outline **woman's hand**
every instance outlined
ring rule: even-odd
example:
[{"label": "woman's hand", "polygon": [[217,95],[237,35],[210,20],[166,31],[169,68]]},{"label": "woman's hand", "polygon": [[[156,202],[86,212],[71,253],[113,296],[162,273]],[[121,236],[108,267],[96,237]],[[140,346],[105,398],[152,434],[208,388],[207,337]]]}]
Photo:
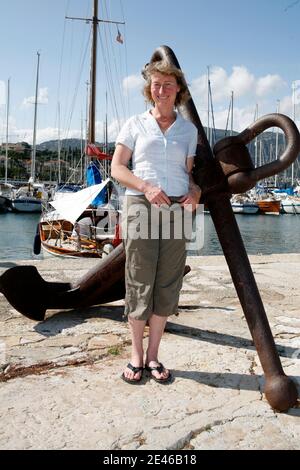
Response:
[{"label": "woman's hand", "polygon": [[197,185],[197,188],[196,185],[191,190],[181,198],[179,200],[180,205],[185,209],[191,212],[192,212],[196,209],[201,197],[201,190]]},{"label": "woman's hand", "polygon": [[171,201],[162,189],[158,187],[154,186],[148,186],[144,193],[146,198],[149,202],[157,207],[159,207],[163,204],[171,205]]}]

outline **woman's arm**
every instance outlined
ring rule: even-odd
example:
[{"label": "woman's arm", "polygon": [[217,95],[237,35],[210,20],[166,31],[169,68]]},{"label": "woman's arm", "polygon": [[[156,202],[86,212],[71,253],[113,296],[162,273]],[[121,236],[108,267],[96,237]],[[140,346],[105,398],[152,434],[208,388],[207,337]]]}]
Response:
[{"label": "woman's arm", "polygon": [[136,176],[132,173],[127,166],[129,162],[132,155],[132,151],[126,146],[122,144],[117,144],[113,157],[111,167],[111,175],[123,185],[126,187],[134,189],[140,192],[145,192],[147,189],[147,184],[141,179]]},{"label": "woman's arm", "polygon": [[144,181],[140,178],[134,175],[133,173],[127,166],[132,155],[132,150],[126,146],[122,144],[117,144],[113,157],[112,161],[111,170],[111,175],[123,185],[126,187],[137,190],[139,192],[144,193],[149,202],[153,204],[159,205],[167,203],[169,205],[171,204],[170,200],[164,192],[159,188],[148,183]]},{"label": "woman's arm", "polygon": [[193,212],[196,208],[198,203],[199,203],[201,195],[201,188],[195,183],[192,175],[192,171],[194,162],[194,158],[187,158],[187,171],[189,175],[189,190],[187,194],[182,197],[179,201],[183,207],[184,207],[189,210],[190,206]]}]

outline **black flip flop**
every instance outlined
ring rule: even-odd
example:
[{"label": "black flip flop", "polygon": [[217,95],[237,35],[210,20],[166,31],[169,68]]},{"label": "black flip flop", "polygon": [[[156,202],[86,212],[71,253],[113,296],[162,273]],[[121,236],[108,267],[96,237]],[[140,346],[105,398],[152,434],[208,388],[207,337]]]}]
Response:
[{"label": "black flip flop", "polygon": [[160,373],[162,373],[165,369],[165,368],[162,363],[160,363],[159,361],[158,366],[152,367],[146,364],[145,366],[145,370],[149,372],[150,372],[151,377],[157,382],[160,383],[169,383],[172,379],[172,375],[170,371],[168,377],[160,379],[156,377],[152,374],[152,371],[156,371]]},{"label": "black flip flop", "polygon": [[[141,380],[143,375],[142,373],[139,379],[130,379],[125,376],[123,371],[121,376],[122,380],[123,380],[128,383],[133,384],[138,384]],[[134,374],[135,374],[140,371],[142,371],[143,373],[144,367],[137,367],[133,366],[130,362],[129,364],[128,362],[127,367],[128,368],[134,372]]]}]

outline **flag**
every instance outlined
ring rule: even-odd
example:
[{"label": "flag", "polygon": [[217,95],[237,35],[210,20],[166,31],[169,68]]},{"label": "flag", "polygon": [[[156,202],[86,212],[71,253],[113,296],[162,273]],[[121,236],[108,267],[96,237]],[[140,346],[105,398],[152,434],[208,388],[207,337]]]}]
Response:
[{"label": "flag", "polygon": [[293,82],[293,101],[295,105],[298,104],[300,104],[300,80],[297,80]]},{"label": "flag", "polygon": [[119,30],[118,31],[118,35],[117,33],[116,41],[120,43],[120,44],[124,44],[122,43],[124,42],[121,34]]}]

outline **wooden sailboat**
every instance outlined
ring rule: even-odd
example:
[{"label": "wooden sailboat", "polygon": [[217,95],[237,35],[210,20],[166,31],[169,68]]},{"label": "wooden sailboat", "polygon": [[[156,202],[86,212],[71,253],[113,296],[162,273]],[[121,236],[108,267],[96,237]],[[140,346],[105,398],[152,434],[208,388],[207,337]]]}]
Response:
[{"label": "wooden sailboat", "polygon": [[[120,243],[119,230],[119,201],[118,188],[114,182],[109,178],[108,165],[104,165],[102,177],[107,179],[101,184],[93,185],[65,198],[61,201],[53,201],[49,203],[56,209],[43,215],[39,224],[39,236],[42,248],[47,252],[54,255],[69,257],[101,257],[105,253],[109,253]],[[92,24],[92,35],[91,58],[89,113],[88,140],[85,151],[87,157],[95,168],[100,166],[99,162],[108,162],[112,157],[99,149],[95,144],[95,120],[96,98],[96,73],[97,51],[97,33],[98,23],[106,21],[98,19],[98,0],[94,0],[93,18],[84,20]],[[101,205],[93,204],[95,198],[101,191],[106,193]],[[122,24],[124,23],[108,21],[109,23]],[[38,244],[35,253],[39,251]],[[78,211],[73,212],[75,206]],[[78,19],[68,17],[70,19]]]},{"label": "wooden sailboat", "polygon": [[259,199],[255,201],[258,206],[261,213],[266,214],[275,215],[279,215],[280,213],[281,208],[281,204],[280,200],[272,199],[273,198],[269,198],[265,199]]}]

